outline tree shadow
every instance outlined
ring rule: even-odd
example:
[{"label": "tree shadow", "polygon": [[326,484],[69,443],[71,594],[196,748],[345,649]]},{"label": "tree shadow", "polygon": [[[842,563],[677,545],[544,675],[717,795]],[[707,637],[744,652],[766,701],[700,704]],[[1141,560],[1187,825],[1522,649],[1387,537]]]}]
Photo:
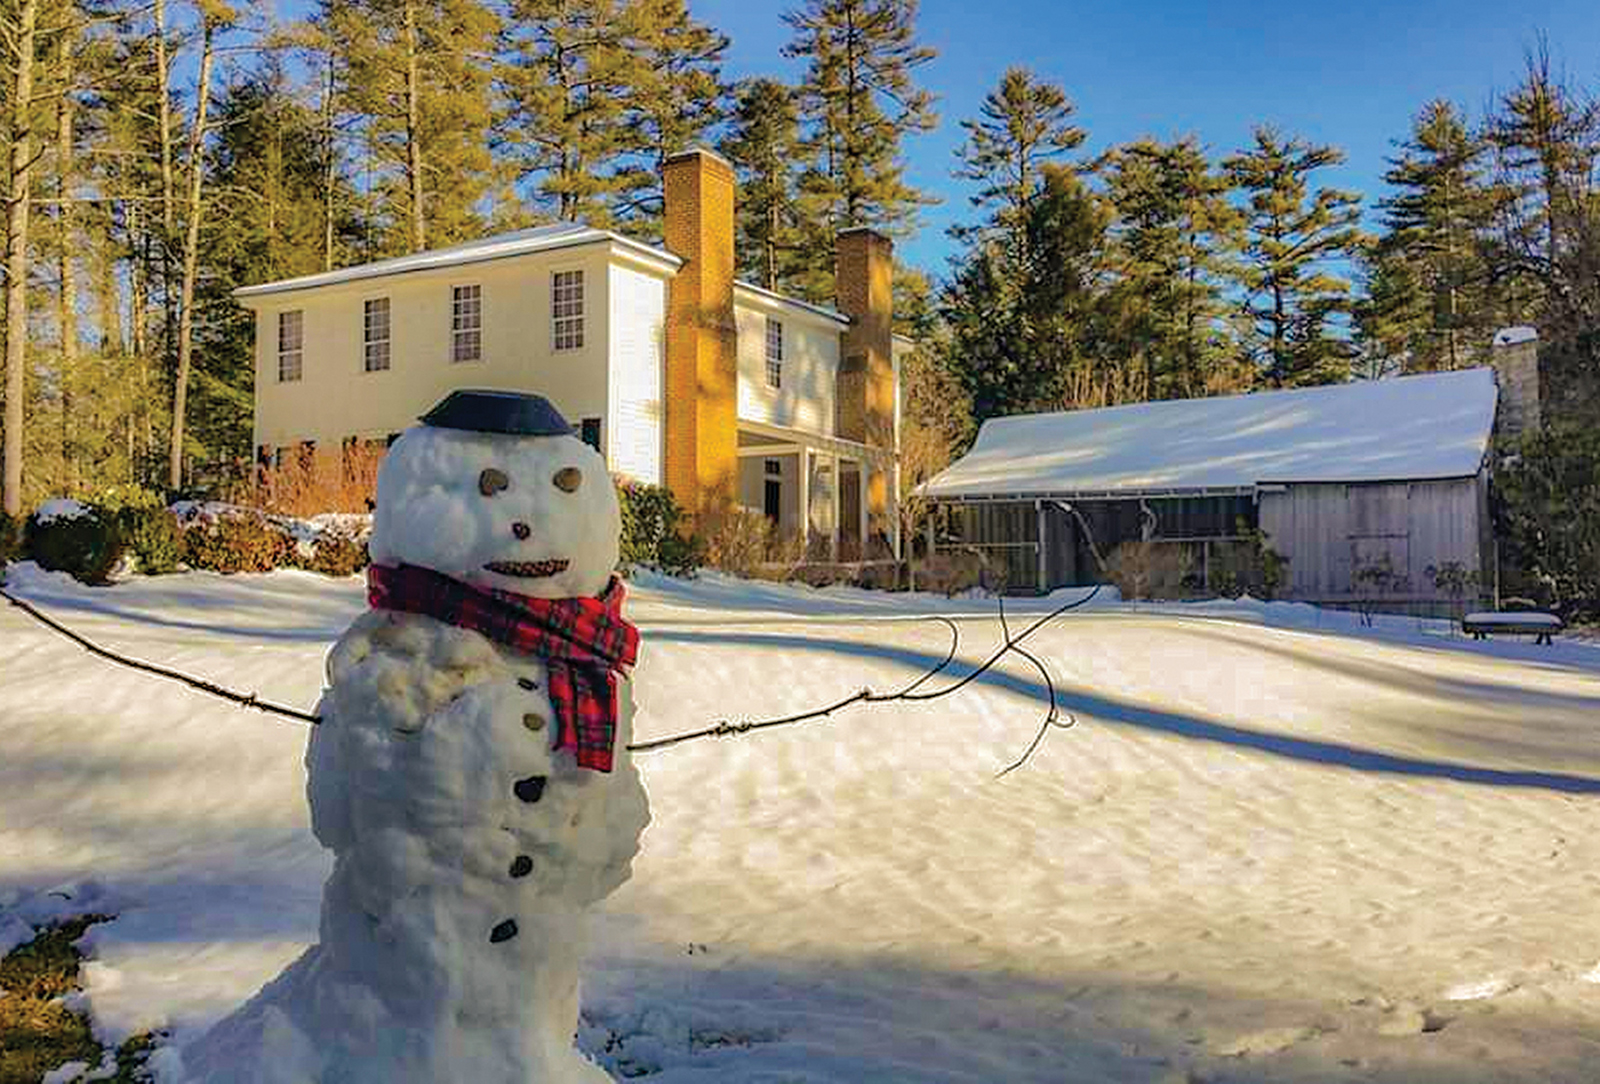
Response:
[{"label": "tree shadow", "polygon": [[[1061,709],[1106,723],[1255,751],[1295,761],[1373,773],[1437,779],[1486,786],[1535,788],[1570,794],[1600,794],[1600,779],[1558,772],[1507,770],[1399,755],[1332,742],[1248,728],[1117,699],[1071,686],[1057,685],[1056,700]],[[876,643],[858,643],[785,634],[717,633],[676,629],[656,632],[652,640],[693,645],[763,646],[788,650],[848,655],[899,664],[913,675],[934,668],[944,656]],[[1046,704],[1050,693],[1043,683],[996,668],[976,680]],[[953,681],[969,675],[976,667],[966,660],[956,660],[941,675]]]}]

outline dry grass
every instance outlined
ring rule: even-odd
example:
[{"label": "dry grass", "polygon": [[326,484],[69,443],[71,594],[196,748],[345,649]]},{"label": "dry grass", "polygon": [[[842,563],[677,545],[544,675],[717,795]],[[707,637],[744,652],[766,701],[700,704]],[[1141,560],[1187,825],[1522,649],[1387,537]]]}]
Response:
[{"label": "dry grass", "polygon": [[[108,1052],[93,1038],[87,1018],[66,1008],[59,999],[79,989],[80,954],[73,944],[91,924],[108,920],[108,916],[87,915],[41,930],[33,941],[17,947],[0,962],[0,1084],[36,1084],[48,1072],[74,1060],[98,1066]],[[116,1052],[118,1070],[110,1084],[133,1084],[141,1079],[140,1068],[154,1045],[152,1036],[145,1034],[129,1039]]]},{"label": "dry grass", "polygon": [[375,497],[378,469],[387,448],[379,443],[351,443],[336,451],[327,450],[311,453],[287,454],[281,466],[258,466],[250,478],[236,483],[225,496],[230,502],[273,513],[303,518],[322,513],[364,513],[371,510],[371,502]]}]

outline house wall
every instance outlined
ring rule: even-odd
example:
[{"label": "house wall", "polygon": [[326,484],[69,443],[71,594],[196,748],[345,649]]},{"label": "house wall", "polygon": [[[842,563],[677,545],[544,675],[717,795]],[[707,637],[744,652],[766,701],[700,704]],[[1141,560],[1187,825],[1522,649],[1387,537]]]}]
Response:
[{"label": "house wall", "polygon": [[[840,335],[838,325],[794,307],[749,294],[740,294],[735,304],[738,368],[738,415],[741,422],[758,422],[823,435],[834,435]],[[781,388],[771,388],[766,379],[766,319],[770,315],[783,323],[784,353]]]},{"label": "house wall", "polygon": [[663,391],[667,284],[661,277],[614,263],[610,269],[609,304],[611,354],[608,385],[608,412],[605,437],[607,457],[613,471],[653,485],[662,482],[663,428]]},{"label": "house wall", "polygon": [[[321,447],[335,447],[346,438],[379,439],[404,429],[452,390],[475,386],[544,394],[575,424],[584,417],[600,417],[608,456],[619,447],[620,420],[650,415],[649,357],[659,346],[659,332],[638,322],[659,324],[666,273],[619,267],[614,281],[611,246],[600,244],[250,298],[256,314],[255,444],[276,447],[314,440]],[[585,345],[558,353],[552,349],[551,274],[571,268],[585,271]],[[481,286],[483,356],[478,361],[451,362],[451,286],[473,284]],[[380,296],[391,299],[391,363],[388,371],[366,372],[363,355],[363,302]],[[278,381],[278,312],[297,309],[303,312],[304,355],[300,381]],[[659,448],[659,436],[645,432],[620,441],[620,462],[649,479],[652,440]],[[620,343],[629,380],[646,382],[612,397],[606,365],[615,328],[628,331]],[[613,282],[626,292],[612,307]]]},{"label": "house wall", "polygon": [[[1459,601],[1435,586],[1428,570],[1453,561],[1472,571],[1482,568],[1481,478],[1455,480],[1366,484],[1309,484],[1288,486],[1283,492],[1263,492],[1260,499],[1260,523],[1270,547],[1289,559],[1287,598],[1344,605],[1375,597],[1395,608],[1444,611],[1460,601],[1476,603],[1476,594]],[[1356,574],[1361,568],[1382,566],[1386,558],[1399,581],[1384,587],[1358,584]]]}]

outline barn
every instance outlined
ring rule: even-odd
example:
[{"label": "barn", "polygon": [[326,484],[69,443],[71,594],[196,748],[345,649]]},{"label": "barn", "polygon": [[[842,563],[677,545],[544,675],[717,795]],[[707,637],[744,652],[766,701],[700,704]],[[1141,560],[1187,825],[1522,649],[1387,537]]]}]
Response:
[{"label": "barn", "polygon": [[1423,615],[1460,615],[1493,590],[1494,549],[1489,508],[1489,453],[1500,395],[1494,367],[1330,386],[992,419],[984,424],[971,451],[926,484],[925,497],[949,510],[930,546],[981,553],[1009,592],[1030,592],[1123,579],[1130,566],[1175,595],[1200,595],[1250,588],[1270,556],[1275,596],[1337,608],[1367,608]]}]

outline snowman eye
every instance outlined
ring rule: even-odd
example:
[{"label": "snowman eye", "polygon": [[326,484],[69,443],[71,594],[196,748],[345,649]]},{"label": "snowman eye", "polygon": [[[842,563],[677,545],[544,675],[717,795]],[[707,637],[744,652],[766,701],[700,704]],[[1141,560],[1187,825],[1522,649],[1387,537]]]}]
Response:
[{"label": "snowman eye", "polygon": [[494,468],[490,468],[483,471],[479,477],[478,484],[479,492],[485,496],[493,496],[498,492],[507,489],[509,485],[509,477],[502,471]]},{"label": "snowman eye", "polygon": [[554,484],[560,489],[569,493],[577,491],[582,484],[582,473],[578,468],[568,467],[560,470],[553,477]]}]

